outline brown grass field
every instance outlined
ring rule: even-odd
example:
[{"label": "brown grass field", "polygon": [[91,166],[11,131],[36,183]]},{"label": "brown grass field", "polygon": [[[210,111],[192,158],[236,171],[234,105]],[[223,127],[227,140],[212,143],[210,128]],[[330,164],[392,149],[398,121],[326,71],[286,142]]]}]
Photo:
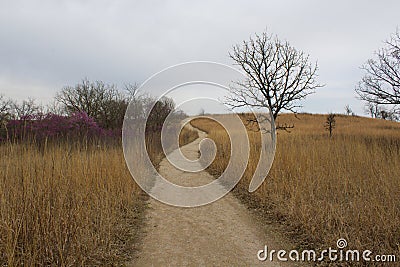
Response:
[{"label": "brown grass field", "polygon": [[133,181],[125,165],[121,149],[115,147],[83,149],[53,144],[41,152],[32,144],[8,144],[0,146],[1,167],[0,172],[1,183],[0,196],[0,219],[1,256],[0,260],[2,265],[12,266],[57,265],[106,265],[123,262],[129,259],[137,233],[136,225],[141,219],[142,201],[140,201],[140,191]]},{"label": "brown grass field", "polygon": [[[250,130],[251,154],[247,171],[234,192],[246,203],[263,214],[267,223],[278,222],[291,238],[297,240],[300,247],[321,248],[334,247],[337,239],[346,238],[351,249],[369,249],[377,253],[399,255],[400,226],[400,123],[358,117],[338,116],[333,138],[329,138],[323,126],[327,115],[315,115],[299,114],[298,119],[291,115],[283,115],[277,119],[281,123],[296,124],[290,133],[278,131],[276,156],[270,173],[263,185],[254,193],[247,193],[249,180],[257,164],[259,134]],[[67,266],[120,265],[131,259],[136,247],[145,208],[143,193],[132,179],[126,166],[120,145],[91,146],[87,147],[76,144],[52,143],[41,149],[32,144],[10,142],[0,145],[0,178],[2,182],[0,186],[0,264],[10,266],[60,265]],[[230,146],[226,132],[212,121],[205,119],[196,119],[190,123],[206,132],[216,142],[218,150],[216,159],[207,171],[218,176],[227,165]],[[163,156],[155,136],[154,142],[148,141],[151,156],[156,165]],[[193,141],[199,135],[184,128],[179,140],[181,145]]]},{"label": "brown grass field", "polygon": [[[279,117],[277,121],[282,124],[294,124],[295,128],[290,132],[278,131],[277,138],[277,150],[272,168],[267,178],[257,191],[251,194],[246,190],[257,163],[259,137],[257,132],[248,131],[251,144],[251,152],[248,166],[244,176],[234,191],[245,202],[252,208],[259,210],[265,217],[266,221],[278,222],[292,239],[297,240],[300,247],[308,247],[313,249],[335,247],[338,238],[346,238],[351,249],[368,249],[376,253],[400,255],[400,123],[367,118],[338,115],[332,139],[324,128],[326,115],[299,114],[296,119],[294,115],[284,114]],[[230,158],[222,156],[229,150],[229,137],[220,125],[208,119],[196,119],[191,122],[193,126],[205,131],[216,142],[218,150],[216,158],[207,171],[215,175],[222,173]]]},{"label": "brown grass field", "polygon": [[[100,146],[95,145],[85,146],[81,144],[57,143],[50,143],[45,147],[40,149],[34,144],[9,142],[0,145],[0,216],[0,266],[35,266],[39,265],[66,266],[112,266],[124,264],[131,259],[137,247],[139,233],[143,218],[145,196],[132,178],[126,166],[121,145],[115,144]],[[156,141],[147,143],[150,155],[156,166],[162,158],[161,148]],[[183,145],[197,138],[197,132],[190,131],[185,128],[180,137],[180,143]],[[153,136],[152,140],[158,140],[157,136]]]}]

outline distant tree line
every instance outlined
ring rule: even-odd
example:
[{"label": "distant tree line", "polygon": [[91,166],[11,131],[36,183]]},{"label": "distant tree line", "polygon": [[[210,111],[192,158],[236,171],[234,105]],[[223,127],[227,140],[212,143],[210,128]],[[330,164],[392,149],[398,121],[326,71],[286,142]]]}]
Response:
[{"label": "distant tree line", "polygon": [[74,86],[66,86],[57,93],[53,103],[45,106],[37,104],[34,99],[30,98],[19,102],[0,95],[0,139],[3,140],[11,138],[21,140],[28,136],[40,139],[67,137],[73,140],[72,136],[79,137],[83,136],[91,138],[102,137],[120,139],[125,113],[130,102],[132,107],[138,110],[138,116],[144,116],[144,114],[149,113],[147,128],[153,132],[160,129],[167,116],[176,109],[172,99],[166,98],[156,100],[144,95],[139,95],[137,84],[126,84],[123,90],[119,90],[115,85],[105,83],[101,81],[91,81],[84,79]]}]

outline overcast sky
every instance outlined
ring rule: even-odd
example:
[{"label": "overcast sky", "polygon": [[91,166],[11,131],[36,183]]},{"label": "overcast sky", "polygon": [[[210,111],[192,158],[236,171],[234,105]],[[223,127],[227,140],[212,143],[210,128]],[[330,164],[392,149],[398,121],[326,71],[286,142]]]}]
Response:
[{"label": "overcast sky", "polygon": [[232,65],[228,53],[233,45],[249,38],[251,34],[262,32],[265,28],[282,39],[286,39],[294,46],[310,55],[311,59],[319,64],[319,82],[327,85],[305,101],[302,110],[315,113],[343,112],[346,104],[350,105],[356,113],[361,114],[363,104],[355,98],[354,87],[362,76],[361,66],[400,25],[400,1],[328,0],[223,1],[210,0],[196,1],[144,1],[94,0],[0,1],[0,94],[17,99],[32,97],[46,104],[64,85],[74,85],[85,77],[119,85],[126,83],[142,82],[155,73],[171,65],[194,60],[213,61]]}]

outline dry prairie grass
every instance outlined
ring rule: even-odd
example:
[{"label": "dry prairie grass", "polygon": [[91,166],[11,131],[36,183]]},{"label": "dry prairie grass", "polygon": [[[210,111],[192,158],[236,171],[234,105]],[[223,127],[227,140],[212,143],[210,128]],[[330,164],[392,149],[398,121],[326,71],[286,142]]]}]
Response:
[{"label": "dry prairie grass", "polygon": [[[100,146],[67,142],[52,142],[40,147],[32,140],[29,142],[0,144],[0,265],[5,266],[34,266],[41,265],[64,266],[88,266],[121,265],[130,260],[137,248],[137,240],[142,223],[145,207],[145,197],[142,191],[133,180],[126,166],[121,146],[114,143]],[[156,167],[163,156],[159,134],[150,134],[146,141],[150,157]],[[179,137],[181,146],[198,138],[197,132],[184,128]]]},{"label": "dry prairie grass", "polygon": [[[336,247],[336,239],[346,238],[351,249],[369,249],[376,253],[400,255],[400,123],[359,117],[337,116],[337,126],[331,140],[323,126],[327,115],[318,115],[300,114],[297,119],[293,115],[285,114],[277,118],[280,123],[295,123],[295,128],[289,133],[280,130],[277,135],[277,150],[272,168],[266,180],[255,193],[249,194],[247,190],[252,173],[255,170],[258,158],[259,133],[249,132],[251,145],[249,164],[243,178],[234,191],[254,207],[261,210],[267,217],[286,225],[285,229],[305,247],[318,248]],[[229,139],[225,131],[214,122],[206,119],[197,119],[191,122],[193,126],[205,131],[216,142],[218,150],[216,159],[208,169],[212,174],[220,174],[228,164]]]},{"label": "dry prairie grass", "polygon": [[180,133],[179,138],[179,146],[183,146],[187,144],[192,142],[198,138],[199,138],[199,135],[197,131],[194,131],[186,127],[183,127]]},{"label": "dry prairie grass", "polygon": [[43,151],[39,151],[34,145],[9,143],[0,145],[0,183],[0,264],[10,266],[27,266],[48,265],[67,266],[120,265],[131,258],[144,208],[140,190],[131,177],[125,165],[121,148],[117,146],[89,148],[85,149],[78,147],[74,148],[66,144],[51,144]]}]

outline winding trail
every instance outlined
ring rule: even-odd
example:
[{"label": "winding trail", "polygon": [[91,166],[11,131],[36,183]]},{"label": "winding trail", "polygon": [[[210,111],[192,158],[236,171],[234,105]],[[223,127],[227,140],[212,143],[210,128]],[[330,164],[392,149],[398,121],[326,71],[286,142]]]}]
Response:
[{"label": "winding trail", "polygon": [[[233,194],[229,192],[226,196],[213,203],[201,207],[191,208],[179,208],[167,205],[150,198],[144,239],[137,259],[133,262],[131,266],[283,266],[289,266],[276,261],[276,256],[274,262],[262,262],[257,259],[257,252],[266,245],[271,249],[280,249],[286,247],[273,231],[257,219]],[[205,171],[194,173],[186,172],[176,169],[165,158],[160,165],[160,173],[169,180],[178,184],[188,186],[196,186],[210,182],[215,179]],[[206,133],[197,129],[200,137],[193,142],[181,148],[183,154],[190,159],[196,159],[199,155],[198,150],[200,141],[206,137]],[[154,185],[155,191],[158,185]]]}]

